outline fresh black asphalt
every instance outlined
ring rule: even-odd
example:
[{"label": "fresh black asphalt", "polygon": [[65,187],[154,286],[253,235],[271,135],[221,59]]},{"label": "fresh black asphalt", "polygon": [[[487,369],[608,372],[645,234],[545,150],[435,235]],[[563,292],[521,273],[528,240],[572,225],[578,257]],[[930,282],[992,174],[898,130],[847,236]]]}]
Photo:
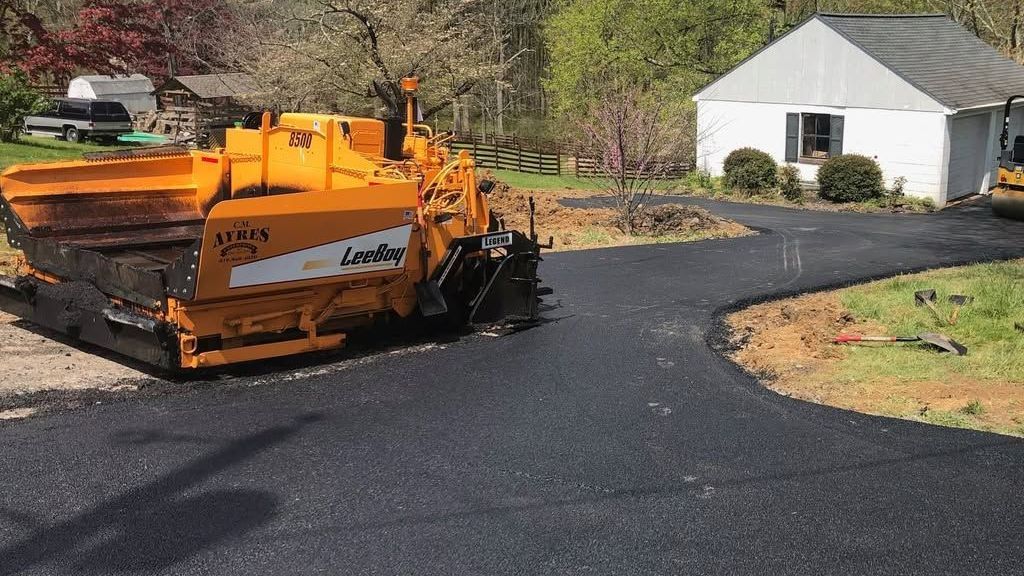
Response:
[{"label": "fresh black asphalt", "polygon": [[503,337],[480,336],[347,362],[276,371],[221,389],[115,403],[33,419],[0,427],[0,574],[654,574],[1024,574],[1024,443],[1017,439],[856,414],[776,396],[720,355],[722,311],[754,300],[928,267],[1024,255],[1024,224],[994,219],[983,204],[926,216],[829,214],[750,205],[701,203],[760,230],[760,235],[727,240],[549,254],[541,275],[555,291],[545,325]]}]

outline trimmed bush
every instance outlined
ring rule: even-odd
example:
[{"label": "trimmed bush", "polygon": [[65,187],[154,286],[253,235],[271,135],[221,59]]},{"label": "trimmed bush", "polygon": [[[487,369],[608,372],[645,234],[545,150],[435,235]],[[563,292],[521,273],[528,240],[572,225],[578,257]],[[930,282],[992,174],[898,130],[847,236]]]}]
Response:
[{"label": "trimmed bush", "polygon": [[823,199],[835,202],[859,202],[879,198],[884,194],[885,190],[883,182],[882,172],[877,162],[871,158],[855,154],[845,154],[828,159],[818,170],[817,178],[820,188],[819,194]]},{"label": "trimmed bush", "polygon": [[778,185],[780,192],[784,198],[792,202],[802,204],[804,199],[803,189],[800,180],[800,173],[798,168],[790,164],[785,164],[780,166],[777,175]]},{"label": "trimmed bush", "polygon": [[777,165],[770,155],[760,150],[752,148],[741,148],[731,152],[726,158],[723,164],[724,180],[726,186],[754,193],[773,189],[776,185],[776,177]]}]

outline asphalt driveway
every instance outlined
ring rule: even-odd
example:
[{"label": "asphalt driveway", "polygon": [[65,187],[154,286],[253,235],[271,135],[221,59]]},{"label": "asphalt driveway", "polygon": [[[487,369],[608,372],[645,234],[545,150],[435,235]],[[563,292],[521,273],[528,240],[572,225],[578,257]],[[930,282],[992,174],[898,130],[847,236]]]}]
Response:
[{"label": "asphalt driveway", "polygon": [[722,311],[748,301],[920,268],[1024,255],[1024,224],[994,219],[983,205],[924,216],[826,214],[760,206],[696,202],[761,230],[758,236],[687,244],[631,247],[551,254],[541,272],[556,292],[544,326],[498,338],[482,336],[334,365],[323,364],[246,378],[242,386],[106,405],[0,427],[0,574],[742,574],[1024,574],[1024,442],[1011,438],[871,417],[786,399],[764,389],[716,352]]}]

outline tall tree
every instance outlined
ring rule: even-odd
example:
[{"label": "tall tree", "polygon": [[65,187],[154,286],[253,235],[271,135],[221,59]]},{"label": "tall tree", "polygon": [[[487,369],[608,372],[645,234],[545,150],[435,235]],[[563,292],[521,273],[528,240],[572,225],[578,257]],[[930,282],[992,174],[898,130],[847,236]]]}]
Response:
[{"label": "tall tree", "polygon": [[725,71],[765,42],[768,30],[769,8],[765,0],[703,0],[692,2],[676,2],[672,0],[570,0],[549,22],[547,34],[552,61],[547,87],[552,93],[556,110],[562,113],[583,109],[586,103],[603,94],[607,88],[621,83],[638,84],[661,92],[668,97],[685,98],[696,88]]},{"label": "tall tree", "polygon": [[[234,56],[239,66],[257,73],[268,90],[264,96],[268,103],[297,105],[309,108],[370,112],[377,107],[387,117],[401,117],[404,113],[404,98],[399,84],[402,77],[414,74],[424,79],[423,117],[429,118],[484,81],[495,77],[494,64],[488,59],[490,42],[481,18],[483,0],[396,0],[386,3],[373,0],[349,0],[305,2],[286,8],[287,3],[271,0],[264,0],[248,7],[249,39],[258,49],[245,44]],[[281,20],[280,11],[287,13]]]}]

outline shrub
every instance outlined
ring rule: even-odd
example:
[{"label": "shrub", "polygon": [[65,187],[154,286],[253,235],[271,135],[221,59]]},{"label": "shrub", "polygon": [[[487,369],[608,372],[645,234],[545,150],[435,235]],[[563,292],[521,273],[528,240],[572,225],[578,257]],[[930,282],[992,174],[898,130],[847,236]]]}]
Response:
[{"label": "shrub", "polygon": [[30,87],[24,74],[19,72],[0,76],[0,142],[9,142],[16,139],[22,128],[25,116],[42,112],[45,107],[45,100],[34,90]]},{"label": "shrub", "polygon": [[730,153],[726,158],[723,165],[724,179],[726,186],[750,192],[759,192],[775,188],[777,166],[774,160],[765,152],[752,148],[740,148]]},{"label": "shrub", "polygon": [[777,179],[780,192],[784,198],[790,201],[802,204],[804,199],[802,186],[800,180],[800,172],[798,168],[790,164],[784,164],[778,169]]},{"label": "shrub", "polygon": [[688,187],[695,190],[712,190],[714,187],[714,182],[710,172],[707,170],[702,168],[698,168],[688,174],[687,173],[686,182]]},{"label": "shrub", "polygon": [[819,169],[817,177],[820,188],[819,195],[824,199],[834,202],[859,202],[879,198],[884,194],[885,190],[882,178],[882,172],[876,161],[865,156],[853,154],[844,154],[828,159]]}]

